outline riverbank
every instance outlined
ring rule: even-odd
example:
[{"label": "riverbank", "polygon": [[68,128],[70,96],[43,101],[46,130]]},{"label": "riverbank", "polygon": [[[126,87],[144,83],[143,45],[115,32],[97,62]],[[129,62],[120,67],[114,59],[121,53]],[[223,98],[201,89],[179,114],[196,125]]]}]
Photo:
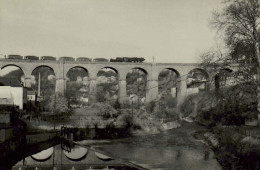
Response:
[{"label": "riverbank", "polygon": [[195,134],[194,137],[205,142],[214,152],[219,163],[220,163],[224,170],[235,169],[251,169],[255,170],[260,168],[260,130],[258,127],[242,126],[217,126],[206,131],[200,131]]},{"label": "riverbank", "polygon": [[119,115],[109,118],[105,118],[95,113],[98,112],[91,109],[87,113],[85,109],[76,109],[72,115],[61,121],[54,119],[54,117],[50,117],[47,119],[39,118],[41,119],[33,119],[29,120],[25,119],[24,120],[28,126],[29,131],[34,132],[43,132],[48,131],[59,130],[63,127],[70,129],[74,134],[75,140],[81,140],[82,138],[93,139],[111,139],[127,137],[161,133],[162,132],[170,129],[179,128],[180,126],[180,120],[174,120],[165,122],[150,114],[149,114],[144,110],[141,111],[136,109],[133,115],[129,114],[129,109],[122,109]]}]

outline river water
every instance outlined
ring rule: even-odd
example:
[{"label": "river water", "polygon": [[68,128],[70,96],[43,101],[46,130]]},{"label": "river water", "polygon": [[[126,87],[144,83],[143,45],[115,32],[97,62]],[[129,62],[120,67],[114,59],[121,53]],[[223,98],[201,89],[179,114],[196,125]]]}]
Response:
[{"label": "river water", "polygon": [[124,139],[91,141],[91,140],[78,141],[76,146],[69,151],[64,151],[64,149],[61,145],[57,145],[44,150],[39,155],[29,156],[18,162],[12,168],[21,170],[34,168],[43,169],[53,167],[57,169],[91,169],[99,166],[99,169],[151,169],[188,170],[192,169],[205,170],[211,169],[212,170],[222,169],[221,167],[215,158],[214,153],[206,145],[201,142],[196,140],[192,137],[192,133],[203,128],[195,124],[190,124],[186,123],[180,128],[167,131],[159,134],[134,137]]},{"label": "river water", "polygon": [[165,169],[188,170],[192,169],[205,170],[211,169],[212,170],[218,169],[222,169],[220,165],[215,158],[214,152],[207,146],[201,142],[194,139],[192,135],[195,131],[204,128],[194,124],[187,124],[182,127],[178,129],[173,129],[159,134],[142,136],[138,137],[134,137],[122,140],[115,140],[109,141],[102,143],[91,143],[87,141],[81,141],[80,143],[84,145],[90,145],[94,148],[98,150],[103,151],[115,157],[124,159],[139,165],[148,169]]}]

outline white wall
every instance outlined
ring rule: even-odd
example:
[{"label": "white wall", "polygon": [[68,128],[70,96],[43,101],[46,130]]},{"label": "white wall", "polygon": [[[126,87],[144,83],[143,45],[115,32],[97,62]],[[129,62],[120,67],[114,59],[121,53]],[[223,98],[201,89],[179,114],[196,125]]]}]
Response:
[{"label": "white wall", "polygon": [[36,101],[36,95],[27,95],[27,100],[30,101],[31,100],[32,101]]},{"label": "white wall", "polygon": [[11,92],[11,87],[9,86],[0,86],[0,104],[9,104],[13,105],[13,102]]},{"label": "white wall", "polygon": [[19,106],[19,109],[23,109],[23,87],[11,87],[11,93],[14,104],[15,105]]},{"label": "white wall", "polygon": [[0,86],[0,98],[6,98],[8,93],[11,94],[7,97],[10,99],[6,99],[10,101],[9,104],[13,104],[19,106],[19,109],[23,109],[23,87],[16,87],[4,86]]},{"label": "white wall", "polygon": [[199,88],[197,87],[193,88],[187,88],[187,93],[186,91],[187,95],[189,95],[199,93]]}]

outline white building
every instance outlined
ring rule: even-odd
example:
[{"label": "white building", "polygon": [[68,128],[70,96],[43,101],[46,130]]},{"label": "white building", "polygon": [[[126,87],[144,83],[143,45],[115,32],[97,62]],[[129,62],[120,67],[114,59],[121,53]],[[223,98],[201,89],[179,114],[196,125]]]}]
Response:
[{"label": "white building", "polygon": [[36,102],[37,100],[37,95],[35,91],[31,88],[26,88],[27,97],[27,101],[29,101]]},{"label": "white building", "polygon": [[17,79],[12,78],[8,78],[0,77],[0,104],[3,105],[14,105],[19,107],[19,109],[23,109],[23,105],[27,102],[26,95],[23,87]]}]

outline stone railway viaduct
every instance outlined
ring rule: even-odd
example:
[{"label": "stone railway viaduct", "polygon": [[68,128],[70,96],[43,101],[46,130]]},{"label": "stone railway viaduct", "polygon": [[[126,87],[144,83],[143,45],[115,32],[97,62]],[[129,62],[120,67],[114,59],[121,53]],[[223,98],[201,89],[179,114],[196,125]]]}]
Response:
[{"label": "stone railway viaduct", "polygon": [[120,63],[116,62],[101,62],[67,61],[58,61],[36,60],[24,60],[4,59],[0,59],[0,68],[2,69],[8,66],[16,66],[20,68],[23,72],[25,77],[25,87],[31,87],[31,75],[34,70],[39,67],[45,66],[51,68],[54,72],[56,79],[56,92],[65,93],[66,83],[66,76],[69,70],[75,67],[79,67],[85,69],[88,73],[90,81],[90,94],[95,94],[97,74],[102,68],[110,68],[116,71],[118,75],[119,83],[119,100],[122,101],[127,97],[126,88],[126,76],[130,69],[139,69],[145,72],[147,76],[146,99],[147,102],[151,101],[158,96],[158,80],[159,74],[162,70],[167,69],[174,71],[178,75],[177,92],[177,103],[181,103],[185,99],[187,87],[186,82],[188,73],[194,69],[198,69],[202,71],[205,75],[207,79],[208,85],[212,86],[214,83],[214,78],[217,73],[209,73],[209,71],[199,67],[199,64],[195,63],[130,63],[124,62]]}]

